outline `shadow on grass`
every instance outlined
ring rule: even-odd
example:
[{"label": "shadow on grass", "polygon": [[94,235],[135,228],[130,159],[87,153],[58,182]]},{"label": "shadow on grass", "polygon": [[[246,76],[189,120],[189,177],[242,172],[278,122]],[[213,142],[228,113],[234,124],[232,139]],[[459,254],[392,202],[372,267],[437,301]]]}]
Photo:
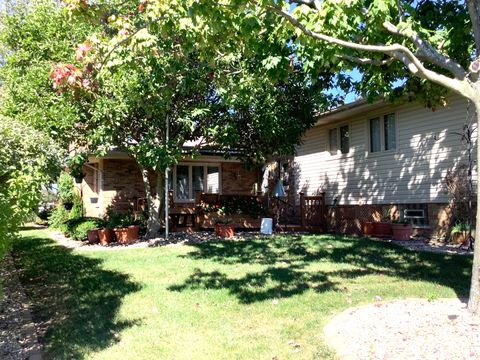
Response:
[{"label": "shadow on grass", "polygon": [[[460,298],[466,297],[468,293],[471,264],[471,257],[409,251],[391,244],[369,240],[337,236],[311,236],[292,235],[267,238],[257,238],[244,241],[221,241],[196,244],[196,251],[184,256],[197,260],[212,260],[224,265],[247,264],[260,266],[260,271],[250,272],[243,276],[234,275],[230,276],[219,271],[204,272],[198,267],[183,283],[170,286],[170,291],[183,291],[189,289],[226,289],[243,303],[250,303],[275,298],[284,298],[299,294],[311,289],[318,292],[333,291],[344,291],[344,281],[370,275],[377,276],[388,276],[406,280],[426,281],[453,289]],[[322,271],[315,270],[315,266],[322,266]]]},{"label": "shadow on grass", "polygon": [[118,272],[103,269],[99,260],[82,256],[55,244],[52,240],[38,235],[29,236],[25,235],[13,243],[13,253],[15,264],[19,271],[21,281],[32,304],[32,312],[40,337],[40,341],[44,344],[45,358],[58,359],[80,359],[90,352],[102,350],[118,340],[117,333],[128,327],[134,325],[137,321],[121,322],[115,319],[123,297],[130,293],[138,291],[141,287],[127,278],[128,276]]}]

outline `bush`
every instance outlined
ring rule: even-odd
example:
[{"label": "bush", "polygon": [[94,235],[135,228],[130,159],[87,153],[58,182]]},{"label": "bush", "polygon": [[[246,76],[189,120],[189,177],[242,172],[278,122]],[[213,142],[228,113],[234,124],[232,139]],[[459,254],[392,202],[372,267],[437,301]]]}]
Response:
[{"label": "bush", "polygon": [[58,187],[58,195],[60,199],[63,203],[74,202],[75,198],[74,182],[73,177],[68,174],[64,172],[63,172],[58,179],[57,183]]},{"label": "bush", "polygon": [[70,215],[69,211],[65,210],[64,206],[61,204],[55,207],[48,219],[49,225],[49,226],[53,228],[61,231],[64,232],[66,231],[66,222],[70,219]]},{"label": "bush", "polygon": [[78,194],[75,193],[72,198],[73,206],[71,210],[70,209],[69,219],[74,219],[83,217],[83,206],[81,198]]},{"label": "bush", "polygon": [[104,226],[104,222],[102,219],[90,217],[80,217],[82,218],[77,218],[67,221],[65,225],[66,229],[65,234],[70,237],[76,240],[83,240],[87,238],[87,231],[100,228]]}]

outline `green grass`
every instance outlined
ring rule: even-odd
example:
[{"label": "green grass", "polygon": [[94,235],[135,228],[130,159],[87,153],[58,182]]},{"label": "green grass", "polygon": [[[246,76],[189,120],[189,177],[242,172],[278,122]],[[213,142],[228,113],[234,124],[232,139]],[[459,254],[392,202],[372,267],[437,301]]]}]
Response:
[{"label": "green grass", "polygon": [[[323,327],[332,316],[351,306],[372,302],[377,295],[385,299],[415,297],[430,298],[467,296],[471,259],[467,257],[412,252],[384,243],[345,237],[296,235],[244,241],[219,241],[190,246],[173,246],[158,248],[92,252],[70,251],[56,245],[49,239],[45,231],[25,231],[12,247],[17,266],[22,270],[21,279],[33,303],[34,319],[41,324],[47,359],[262,359],[292,359],[333,358],[335,354],[324,344]],[[296,348],[292,345],[292,341],[301,345]]]}]

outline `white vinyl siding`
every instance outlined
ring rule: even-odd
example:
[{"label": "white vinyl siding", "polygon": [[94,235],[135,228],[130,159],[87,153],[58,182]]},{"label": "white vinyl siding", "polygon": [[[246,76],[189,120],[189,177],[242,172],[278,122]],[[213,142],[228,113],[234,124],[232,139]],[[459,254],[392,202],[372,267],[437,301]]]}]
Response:
[{"label": "white vinyl siding", "polygon": [[[447,170],[465,159],[465,149],[458,134],[462,129],[466,116],[466,102],[456,95],[448,98],[448,105],[444,108],[438,108],[435,112],[420,105],[411,103],[376,111],[362,113],[351,118],[339,119],[340,123],[349,122],[349,153],[339,157],[333,157],[329,152],[329,130],[334,124],[313,127],[305,134],[302,145],[298,146],[295,160],[299,169],[299,190],[311,195],[325,190],[328,202],[332,203],[334,197],[338,197],[340,204],[371,204],[418,203],[422,202],[440,203],[449,201],[444,181]],[[370,119],[378,118],[381,127],[385,127],[385,114],[394,114],[395,135],[388,138],[393,132],[387,130],[387,141],[383,132],[380,143],[383,151],[386,142],[388,150],[392,147],[395,151],[384,151],[372,152]]]},{"label": "white vinyl siding", "polygon": [[329,130],[329,151],[332,155],[336,155],[339,149],[342,154],[347,154],[350,148],[349,133],[349,125],[344,125],[330,129]]}]

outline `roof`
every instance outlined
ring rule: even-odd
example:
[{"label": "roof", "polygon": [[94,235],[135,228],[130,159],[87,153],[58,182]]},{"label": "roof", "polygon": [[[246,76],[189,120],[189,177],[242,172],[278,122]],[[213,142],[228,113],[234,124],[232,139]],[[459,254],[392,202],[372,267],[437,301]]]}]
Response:
[{"label": "roof", "polygon": [[393,106],[392,104],[387,102],[383,99],[378,100],[371,103],[364,99],[360,99],[353,102],[340,106],[328,111],[318,114],[317,119],[315,126],[327,124],[363,113],[374,110]]}]

